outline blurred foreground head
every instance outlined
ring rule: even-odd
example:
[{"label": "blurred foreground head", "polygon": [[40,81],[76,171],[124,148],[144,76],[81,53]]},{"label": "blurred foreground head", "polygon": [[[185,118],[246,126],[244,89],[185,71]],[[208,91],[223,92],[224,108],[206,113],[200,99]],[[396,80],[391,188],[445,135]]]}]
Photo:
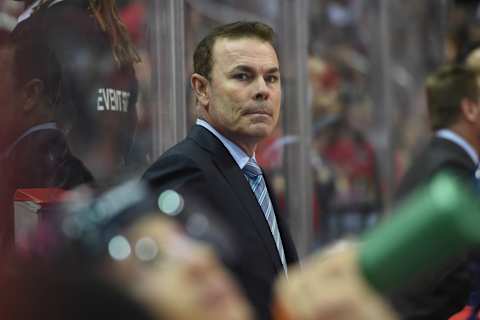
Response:
[{"label": "blurred foreground head", "polygon": [[396,313],[386,300],[377,292],[373,289],[364,277],[358,262],[359,251],[357,244],[346,242],[339,242],[328,249],[315,253],[305,263],[303,268],[292,268],[289,273],[289,280],[279,278],[276,285],[275,296],[275,320],[394,320],[398,320]]},{"label": "blurred foreground head", "polygon": [[429,183],[421,187],[392,212],[383,222],[365,234],[360,241],[339,243],[329,250],[323,250],[315,253],[304,262],[304,267],[289,270],[289,281],[282,278],[278,279],[275,292],[277,320],[341,320],[354,319],[358,320],[429,319],[444,319],[448,317],[410,316],[397,306],[390,303],[390,298],[414,285],[420,280],[424,281],[444,269],[451,259],[465,255],[472,248],[477,248],[480,243],[480,234],[478,233],[480,202],[476,193],[458,177],[446,174],[439,174]]},{"label": "blurred foreground head", "polygon": [[105,272],[129,291],[140,301],[144,302],[155,314],[163,316],[167,319],[183,320],[192,319],[228,319],[235,320],[250,319],[250,311],[245,300],[231,278],[225,271],[213,252],[207,245],[188,239],[178,226],[161,215],[156,214],[143,217],[123,230],[121,234],[113,238],[109,245],[109,254],[104,265]]},{"label": "blurred foreground head", "polygon": [[[164,212],[152,209],[150,195],[139,183],[129,183],[111,190],[98,197],[89,198],[88,191],[73,196],[78,199],[70,203],[66,215],[60,222],[59,226],[68,245],[61,246],[57,251],[61,251],[59,263],[63,265],[81,265],[88,270],[92,270],[109,283],[113,284],[142,305],[157,319],[190,320],[217,319],[246,320],[251,319],[251,311],[236,285],[224,269],[211,248],[202,242],[188,237],[184,229],[165,214],[182,216],[183,200],[176,192],[162,193],[157,202]],[[199,219],[195,214],[182,220],[192,230],[192,219]]]}]

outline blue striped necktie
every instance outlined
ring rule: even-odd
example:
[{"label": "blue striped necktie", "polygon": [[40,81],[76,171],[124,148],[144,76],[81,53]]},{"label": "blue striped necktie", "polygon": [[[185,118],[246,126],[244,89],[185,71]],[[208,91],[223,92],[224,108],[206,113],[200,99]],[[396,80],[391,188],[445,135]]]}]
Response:
[{"label": "blue striped necktie", "polygon": [[245,174],[261,208],[268,223],[284,269],[287,273],[287,268],[284,250],[278,226],[272,204],[262,173],[261,169],[253,158],[251,158],[243,169],[244,174]]}]

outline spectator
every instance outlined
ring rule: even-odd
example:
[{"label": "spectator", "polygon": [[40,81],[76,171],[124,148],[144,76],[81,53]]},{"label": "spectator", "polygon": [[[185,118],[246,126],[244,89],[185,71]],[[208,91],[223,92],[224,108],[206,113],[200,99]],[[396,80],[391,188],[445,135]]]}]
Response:
[{"label": "spectator", "polygon": [[126,174],[129,168],[134,170],[142,159],[132,159],[130,152],[134,138],[137,119],[136,109],[137,93],[137,81],[133,66],[139,59],[136,50],[130,40],[126,30],[119,18],[115,0],[96,1],[92,0],[66,0],[56,1],[48,0],[26,1],[27,9],[19,16],[19,22],[13,32],[13,38],[24,39],[34,37],[41,37],[51,51],[58,58],[62,72],[62,80],[60,93],[62,104],[58,111],[62,120],[61,124],[66,130],[68,139],[73,151],[86,165],[90,169],[100,185],[106,185]]},{"label": "spectator", "polygon": [[0,47],[0,84],[2,89],[0,93],[0,170],[2,177],[0,184],[0,227],[0,245],[3,251],[12,246],[14,235],[13,196],[16,189],[25,188],[55,187],[69,189],[81,184],[93,182],[93,178],[81,161],[73,156],[55,117],[55,110],[59,107],[58,94],[61,80],[60,69],[58,62],[48,49],[32,39],[13,43],[9,42]]},{"label": "spectator", "polygon": [[[448,172],[458,177],[466,184],[473,184],[475,177],[475,171],[478,164],[478,155],[480,151],[480,105],[478,101],[480,89],[473,71],[461,66],[446,65],[428,78],[426,85],[427,98],[431,127],[435,132],[428,144],[416,158],[400,183],[397,194],[397,201],[402,200],[420,186],[430,182],[433,176],[441,172]],[[467,299],[471,284],[471,275],[466,267],[467,257],[456,257],[436,272],[418,281],[394,297],[394,301],[397,307],[401,312],[403,319],[445,319],[463,307]]]}]

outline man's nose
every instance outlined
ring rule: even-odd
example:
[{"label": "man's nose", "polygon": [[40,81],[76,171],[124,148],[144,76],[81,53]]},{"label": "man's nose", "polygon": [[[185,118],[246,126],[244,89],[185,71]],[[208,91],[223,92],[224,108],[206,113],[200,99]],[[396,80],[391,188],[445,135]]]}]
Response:
[{"label": "man's nose", "polygon": [[268,86],[264,78],[259,76],[256,82],[256,91],[254,97],[255,100],[266,100],[268,99],[270,94]]}]

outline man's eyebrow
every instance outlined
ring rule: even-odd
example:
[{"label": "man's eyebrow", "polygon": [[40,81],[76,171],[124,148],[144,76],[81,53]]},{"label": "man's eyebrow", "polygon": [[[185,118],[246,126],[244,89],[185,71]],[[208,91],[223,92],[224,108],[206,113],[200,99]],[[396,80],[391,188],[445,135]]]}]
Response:
[{"label": "man's eyebrow", "polygon": [[[231,71],[231,72],[240,71],[250,72],[254,72],[254,68],[251,67],[247,65],[236,65]],[[278,73],[280,72],[279,67],[275,66],[276,67],[272,67],[266,70],[266,73],[270,73],[268,74],[274,73]]]},{"label": "man's eyebrow", "polygon": [[254,70],[253,68],[247,65],[238,65],[234,67],[231,71],[232,72],[238,71],[253,72]]},{"label": "man's eyebrow", "polygon": [[273,67],[269,69],[265,72],[268,73],[279,73],[280,71],[279,67]]}]

